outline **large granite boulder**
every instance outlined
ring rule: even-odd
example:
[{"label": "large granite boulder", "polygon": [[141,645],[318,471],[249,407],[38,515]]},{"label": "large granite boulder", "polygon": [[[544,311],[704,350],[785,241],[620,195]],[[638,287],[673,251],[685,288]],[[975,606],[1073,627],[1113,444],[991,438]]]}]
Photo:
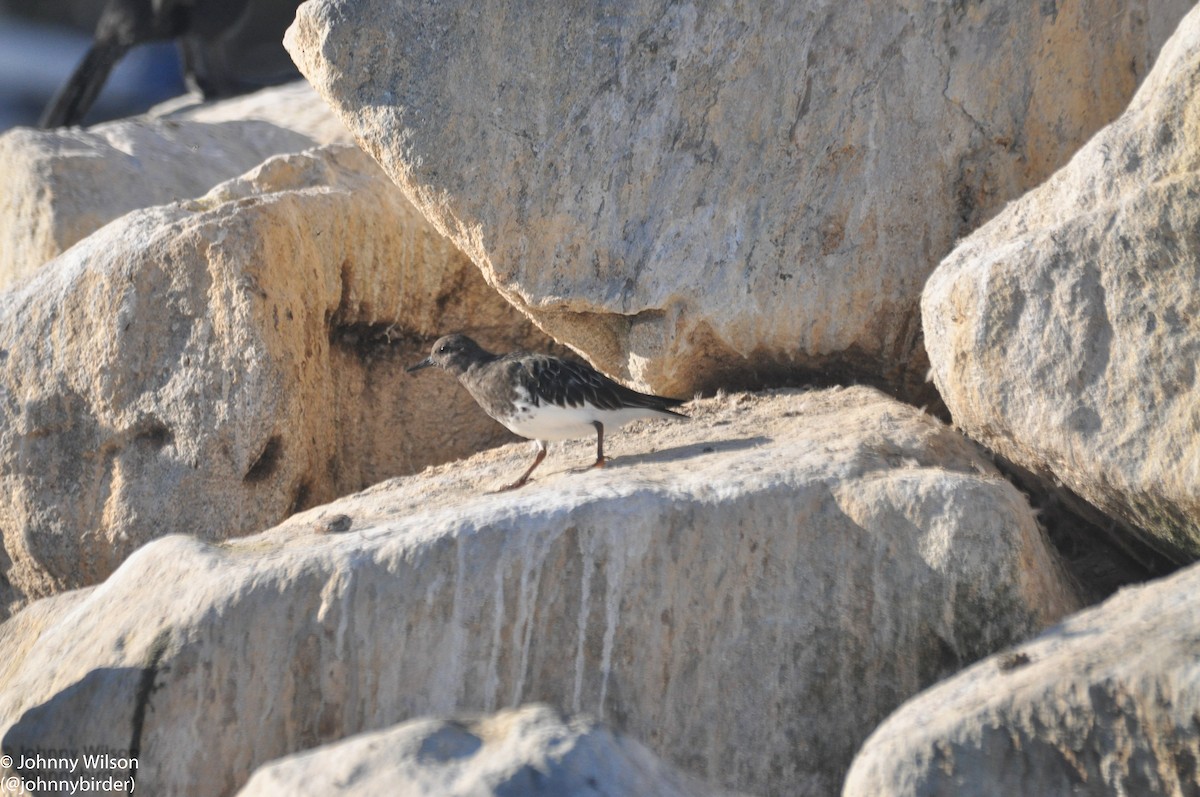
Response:
[{"label": "large granite boulder", "polygon": [[968,794],[981,797],[1097,795],[1181,796],[1197,794],[1200,774],[1200,615],[1195,602],[1200,586],[1200,564],[1145,587],[1127,589],[1100,606],[1074,616],[1029,643],[986,660],[909,701],[873,733],[852,765],[843,797],[899,797],[903,795]]},{"label": "large granite boulder", "polygon": [[181,110],[169,118],[121,120],[91,127],[48,130],[17,128],[0,136],[0,172],[6,181],[0,193],[0,287],[9,286],[105,224],[129,211],[201,196],[217,184],[240,175],[275,154],[301,151],[315,145],[349,141],[345,129],[305,83],[263,91],[250,97]]},{"label": "large granite boulder", "polygon": [[429,225],[369,158],[356,148],[344,145],[276,158],[196,200],[131,212],[85,239],[0,300],[0,529],[4,578],[0,585],[0,617],[27,598],[103,580],[136,546],[169,532],[191,533],[210,541],[261,530],[292,513],[391,476],[514,438],[456,391],[443,398],[433,383],[403,378],[402,365],[419,358],[443,328],[481,328],[480,337],[542,346],[543,338],[486,285],[469,261]]},{"label": "large granite boulder", "polygon": [[[0,731],[5,749],[137,748],[137,790],[153,794],[224,795],[241,787],[257,767],[280,756],[417,717],[543,701],[569,713],[589,712],[711,785],[765,795],[827,795],[836,791],[860,742],[903,700],[981,657],[1030,637],[1079,606],[1025,500],[970,443],[935,419],[865,387],[809,393],[737,394],[692,402],[690,422],[639,422],[609,440],[610,467],[574,472],[592,460],[593,440],[557,445],[529,485],[515,492],[488,494],[526,467],[533,454],[521,443],[376,485],[363,493],[299,514],[263,534],[214,544],[181,535],[155,540],[135,552],[109,579],[57,612],[33,604],[32,638],[13,638],[0,686]],[[444,373],[427,376],[448,397],[461,392]]]},{"label": "large granite boulder", "polygon": [[1087,144],[1067,166],[962,243],[937,269],[924,291],[923,308],[926,340],[937,385],[959,427],[1014,462],[1059,481],[1125,524],[1163,552],[1183,562],[1200,557],[1200,389],[1195,371],[1200,344],[1200,122],[1200,11],[1193,11],[1184,21],[1126,112]]},{"label": "large granite boulder", "polygon": [[660,761],[644,746],[586,717],[568,719],[547,706],[537,704],[487,715],[448,720],[416,719],[382,731],[365,734],[263,765],[253,776],[237,797],[334,797],[339,794],[363,797],[717,797],[731,794],[708,786]]},{"label": "large granite boulder", "polygon": [[1088,4],[1019,0],[988,2],[749,3],[658,0],[552,4],[536,10],[513,0],[397,3],[392,0],[309,0],[284,39],[296,62],[361,144],[434,222],[474,260],[490,283],[557,340],[583,351],[600,369],[661,393],[686,395],[697,389],[860,377],[913,396],[927,390],[918,305],[923,282],[955,241],[1062,164],[1094,131],[1118,115],[1191,0],[1102,0]]}]

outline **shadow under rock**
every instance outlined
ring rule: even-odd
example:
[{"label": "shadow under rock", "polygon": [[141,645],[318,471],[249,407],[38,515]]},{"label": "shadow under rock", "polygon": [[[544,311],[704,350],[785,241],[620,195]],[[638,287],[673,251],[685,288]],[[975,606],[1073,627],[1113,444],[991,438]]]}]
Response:
[{"label": "shadow under rock", "polygon": [[1050,477],[1039,475],[994,453],[993,460],[1003,475],[1028,497],[1030,505],[1039,513],[1039,521],[1088,606],[1101,602],[1124,586],[1140,584],[1169,575],[1188,562],[1186,557],[1172,556],[1171,552],[1157,549],[1132,527],[1116,518],[1107,515],[1063,485],[1057,483]]},{"label": "shadow under rock", "polygon": [[36,784],[32,791],[39,794],[75,793],[86,789],[97,778],[112,777],[122,782],[126,792],[133,792],[138,772],[143,730],[151,700],[170,640],[170,631],[163,629],[147,649],[144,667],[101,667],[91,670],[81,679],[59,690],[40,704],[30,707],[5,733],[0,745],[4,755],[12,757],[10,772]]},{"label": "shadow under rock", "polygon": [[109,667],[94,669],[78,681],[58,691],[44,702],[28,709],[6,732],[0,745],[4,754],[13,758],[7,773],[18,776],[38,794],[69,794],[87,786],[93,779],[113,777],[123,782],[126,790],[133,791],[131,781],[136,778],[146,703],[153,688],[154,668]]}]

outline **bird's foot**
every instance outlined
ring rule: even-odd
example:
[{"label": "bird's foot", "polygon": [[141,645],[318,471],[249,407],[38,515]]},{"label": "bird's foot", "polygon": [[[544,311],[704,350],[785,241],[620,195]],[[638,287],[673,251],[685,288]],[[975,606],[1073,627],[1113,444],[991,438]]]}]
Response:
[{"label": "bird's foot", "polygon": [[586,473],[598,468],[604,468],[609,460],[605,457],[599,457],[593,464],[572,469],[572,472],[578,474]]},{"label": "bird's foot", "polygon": [[525,485],[528,480],[523,478],[508,484],[500,487],[491,492],[492,494],[496,494],[515,490]]}]

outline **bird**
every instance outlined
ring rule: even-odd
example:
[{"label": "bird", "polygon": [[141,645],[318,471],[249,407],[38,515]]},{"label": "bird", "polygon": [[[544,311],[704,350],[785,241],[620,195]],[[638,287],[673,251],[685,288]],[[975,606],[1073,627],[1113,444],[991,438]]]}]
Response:
[{"label": "bird", "polygon": [[456,333],[441,337],[433,344],[430,356],[406,369],[409,374],[435,365],[455,376],[488,415],[516,434],[534,441],[537,453],[534,462],[517,480],[499,489],[505,491],[522,487],[545,458],[549,441],[579,438],[595,433],[597,442],[596,459],[591,467],[603,467],[607,461],[603,449],[605,428],[618,427],[637,419],[650,418],[689,419],[687,415],[672,409],[683,404],[684,400],[641,393],[619,384],[586,364],[549,355],[519,350],[501,356],[485,350],[467,335]]}]

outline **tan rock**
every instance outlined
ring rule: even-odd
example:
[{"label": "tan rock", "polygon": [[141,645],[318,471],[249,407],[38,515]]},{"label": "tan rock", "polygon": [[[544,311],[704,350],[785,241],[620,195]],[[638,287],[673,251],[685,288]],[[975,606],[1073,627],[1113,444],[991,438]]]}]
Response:
[{"label": "tan rock", "polygon": [[383,731],[368,733],[263,765],[239,793],[239,797],[298,797],[302,795],[353,795],[357,797],[583,797],[717,797],[731,793],[714,789],[660,761],[645,747],[588,718],[567,719],[549,707],[537,704],[486,715],[453,720],[417,719]]},{"label": "tan rock", "polygon": [[396,182],[481,267],[486,279],[555,338],[583,352],[603,370],[660,393],[686,395],[699,388],[859,377],[916,395],[926,388],[918,309],[920,292],[928,274],[959,238],[1063,163],[1095,130],[1118,115],[1189,2],[1005,0],[999,3],[706,3],[635,0],[584,10],[566,3],[530,12],[523,2],[409,4],[383,0],[313,0],[302,6],[284,41],[302,71]]},{"label": "tan rock", "polygon": [[[137,788],[144,793],[232,794],[263,762],[412,717],[495,710],[533,700],[596,716],[710,785],[761,794],[831,794],[867,733],[904,699],[984,655],[1024,639],[1078,607],[1022,495],[1000,477],[972,444],[927,415],[866,388],[807,393],[741,394],[692,402],[690,422],[638,422],[609,440],[610,468],[573,472],[593,455],[592,440],[557,445],[529,485],[513,493],[487,494],[529,464],[527,445],[507,446],[374,486],[360,494],[295,516],[269,532],[216,545],[177,535],[150,542],[21,652],[0,686],[0,734],[8,744],[74,750],[86,745],[129,747],[131,726],[140,751]],[[452,394],[450,376],[429,374]]]},{"label": "tan rock", "polygon": [[848,775],[843,797],[945,794],[1070,796],[1074,795],[1195,795],[1200,734],[1196,719],[1200,714],[1200,618],[1195,599],[1200,586],[1200,566],[1193,566],[1178,574],[1143,587],[1126,589],[1101,606],[1073,616],[1036,639],[988,659],[921,694],[901,707],[868,739]]},{"label": "tan rock", "polygon": [[1196,172],[1200,130],[1196,109],[1200,94],[1200,12],[1192,12],[1183,23],[1125,114],[1095,137],[1066,167],[962,243],[939,267],[925,289],[922,310],[935,381],[958,426],[1009,459],[1057,480],[1141,533],[1146,541],[1180,561],[1200,557],[1200,398],[1195,365],[1200,343],[1200,282],[1197,278],[1200,180]]},{"label": "tan rock", "polygon": [[480,337],[538,346],[544,338],[486,286],[470,262],[421,218],[372,161],[355,148],[344,146],[279,157],[191,202],[136,211],[96,232],[0,301],[0,531],[8,563],[0,609],[5,614],[25,599],[103,580],[136,546],[169,532],[186,532],[210,541],[260,530],[297,511],[386,478],[514,438],[464,396],[403,375],[402,366],[424,356],[429,342],[446,328],[481,328]]},{"label": "tan rock", "polygon": [[278,127],[302,134],[317,145],[352,143],[353,139],[344,125],[307,82],[299,80],[294,82],[219,101],[203,102],[198,95],[185,95],[154,107],[145,115],[151,119],[200,122],[214,124],[252,120],[267,122]]},{"label": "tan rock", "polygon": [[247,97],[192,109],[169,120],[132,119],[83,128],[44,130],[17,128],[0,136],[0,173],[5,174],[5,189],[0,194],[0,288],[12,284],[105,224],[133,210],[202,196],[217,184],[240,175],[275,154],[300,151],[319,144],[348,139],[344,128],[307,85],[273,89]]}]

